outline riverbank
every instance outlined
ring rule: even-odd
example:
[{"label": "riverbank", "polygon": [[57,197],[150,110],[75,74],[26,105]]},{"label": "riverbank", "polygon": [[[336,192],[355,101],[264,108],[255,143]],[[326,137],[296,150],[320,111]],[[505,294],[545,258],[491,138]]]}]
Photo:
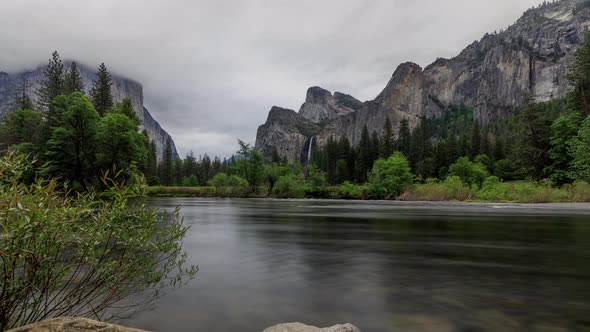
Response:
[{"label": "riverbank", "polygon": [[[389,197],[389,200],[412,201],[440,201],[507,203],[576,203],[590,202],[590,185],[584,182],[580,182],[557,188],[541,183],[521,181],[517,182],[503,182],[485,183],[481,188],[468,186],[463,183],[450,181],[440,182],[431,181],[423,184],[417,184],[406,190],[399,197]],[[254,189],[247,187],[171,187],[155,186],[146,188],[145,193],[147,197],[186,197],[209,198],[305,198],[328,199],[365,200],[377,200],[382,198],[372,197],[367,186],[346,183],[336,186],[329,186],[312,191],[306,190],[288,190],[278,194],[269,190],[265,186]]]}]

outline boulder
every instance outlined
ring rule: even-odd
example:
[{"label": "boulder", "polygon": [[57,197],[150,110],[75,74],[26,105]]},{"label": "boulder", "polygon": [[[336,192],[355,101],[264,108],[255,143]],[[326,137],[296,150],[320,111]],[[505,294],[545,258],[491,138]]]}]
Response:
[{"label": "boulder", "polygon": [[310,326],[300,323],[288,323],[286,324],[280,324],[266,329],[262,332],[362,332],[358,328],[351,324],[337,325],[331,327],[325,328],[321,328]]},{"label": "boulder", "polygon": [[106,323],[84,318],[60,317],[39,322],[27,325],[22,327],[7,331],[8,332],[96,332],[145,332],[137,329],[128,328],[112,324]]}]

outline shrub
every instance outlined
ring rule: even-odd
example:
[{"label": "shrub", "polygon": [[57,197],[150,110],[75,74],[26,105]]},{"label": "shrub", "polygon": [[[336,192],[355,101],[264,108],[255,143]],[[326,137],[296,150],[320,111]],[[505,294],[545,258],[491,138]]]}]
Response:
[{"label": "shrub", "polygon": [[194,175],[192,175],[188,177],[183,177],[182,182],[182,186],[187,187],[197,187],[198,185],[198,180],[196,176]]},{"label": "shrub", "polygon": [[158,212],[135,203],[132,208],[128,203],[129,189],[114,185],[111,200],[95,200],[92,194],[81,193],[69,196],[59,191],[56,181],[38,180],[28,186],[21,181],[21,177],[29,166],[24,157],[8,153],[0,159],[0,255],[3,265],[0,274],[2,282],[2,292],[0,296],[0,331],[52,317],[67,315],[85,316],[102,319],[109,308],[117,307],[117,315],[124,315],[141,303],[149,303],[162,295],[161,290],[179,286],[194,277],[197,269],[193,266],[186,266],[186,257],[181,248],[181,241],[187,230],[176,212],[163,218]]},{"label": "shrub", "polygon": [[402,192],[411,187],[414,181],[414,176],[411,172],[411,169],[407,160],[401,153],[398,152],[386,159],[381,159],[376,162],[369,176],[369,192],[372,197],[377,198],[386,198],[386,199],[399,196]]},{"label": "shrub", "polygon": [[335,198],[348,199],[365,199],[367,195],[367,188],[364,186],[356,185],[347,181],[335,187],[334,190]]},{"label": "shrub", "polygon": [[497,161],[494,168],[494,175],[504,180],[512,180],[516,179],[516,175],[518,168],[514,162],[510,160],[505,159]]},{"label": "shrub", "polygon": [[307,178],[307,185],[305,191],[306,195],[312,197],[323,198],[328,195],[327,184],[325,174],[316,167],[313,166],[309,168]]},{"label": "shrub", "polygon": [[484,165],[478,163],[474,163],[470,161],[468,157],[462,157],[457,160],[457,162],[449,167],[449,175],[459,177],[464,183],[470,186],[474,185],[481,186],[484,181],[488,175],[488,173]]},{"label": "shrub", "polygon": [[274,186],[272,193],[278,197],[283,198],[301,198],[305,196],[305,182],[302,176],[298,176],[294,174],[288,174],[290,175],[283,176],[278,179]]},{"label": "shrub", "polygon": [[248,185],[247,180],[235,175],[230,176],[225,173],[218,173],[210,180],[209,180],[208,184],[216,188],[229,187],[247,187]]}]

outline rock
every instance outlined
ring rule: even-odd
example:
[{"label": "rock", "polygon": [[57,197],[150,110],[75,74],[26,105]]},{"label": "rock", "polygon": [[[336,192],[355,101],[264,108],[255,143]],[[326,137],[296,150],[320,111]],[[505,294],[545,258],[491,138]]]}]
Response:
[{"label": "rock", "polygon": [[[142,84],[112,73],[112,91],[114,100],[119,101],[126,97],[131,99],[134,109],[142,123],[143,128],[147,131],[149,137],[156,142],[157,154],[161,157],[166,146],[170,144],[174,157],[178,156],[175,145],[171,136],[165,131],[144,106],[144,101]],[[0,72],[0,117],[12,109],[12,103],[14,95],[13,87],[16,82],[24,77],[31,85],[28,91],[29,97],[34,101],[37,97],[35,92],[43,79],[44,66],[40,66],[33,70],[10,74]],[[78,67],[86,90],[86,94],[88,95],[94,81],[96,68],[92,68],[78,63]]]},{"label": "rock", "polygon": [[116,325],[83,318],[60,317],[31,324],[15,329],[10,330],[6,332],[100,332],[144,332],[141,330],[129,328]]},{"label": "rock", "polygon": [[[413,63],[404,63],[397,68],[385,88],[373,101],[361,102],[352,97],[338,93],[332,94],[325,89],[314,87],[308,90],[306,100],[298,114],[319,127],[313,134],[319,146],[323,145],[331,135],[337,138],[345,135],[354,146],[359,143],[362,130],[365,125],[372,132],[380,133],[388,116],[396,130],[402,118],[407,118],[412,128],[416,127],[422,117],[437,117],[461,105],[473,107],[475,120],[485,124],[513,114],[522,101],[523,92],[530,92],[540,101],[546,101],[552,98],[565,96],[569,88],[566,76],[576,50],[581,46],[590,25],[590,6],[580,6],[585,0],[560,0],[529,10],[509,28],[496,34],[487,34],[480,40],[469,45],[457,56],[451,59],[439,59],[424,69]],[[304,142],[310,135],[299,130],[297,126],[281,127],[271,127],[268,121],[258,132],[256,146],[266,153],[271,153],[276,149],[281,157],[286,157],[292,162],[296,161],[308,146]]]},{"label": "rock", "polygon": [[362,332],[358,328],[351,324],[337,325],[327,328],[321,328],[310,326],[300,323],[289,323],[285,324],[282,324],[267,328],[262,332]]},{"label": "rock", "polygon": [[301,107],[299,113],[301,116],[315,123],[324,123],[335,119],[341,116],[351,113],[355,111],[354,107],[358,107],[362,106],[362,103],[351,96],[340,93],[333,95],[331,92],[319,87],[313,87],[308,89],[307,95],[305,103]]}]

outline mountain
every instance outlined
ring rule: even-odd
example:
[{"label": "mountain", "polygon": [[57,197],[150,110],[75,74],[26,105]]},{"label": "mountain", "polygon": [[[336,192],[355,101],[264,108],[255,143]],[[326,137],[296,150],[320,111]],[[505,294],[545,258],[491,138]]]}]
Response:
[{"label": "mountain", "polygon": [[[114,100],[119,101],[126,97],[131,99],[133,105],[136,113],[142,121],[142,129],[146,130],[150,139],[156,142],[157,150],[157,155],[161,157],[166,146],[170,145],[174,157],[178,156],[174,142],[172,138],[160,125],[152,116],[148,110],[144,105],[143,89],[141,84],[132,80],[116,75],[112,74],[112,91]],[[24,77],[31,85],[28,90],[29,97],[35,100],[36,96],[35,91],[38,89],[43,78],[45,66],[40,66],[33,70],[9,74],[5,72],[0,72],[0,116],[14,109],[12,105],[14,98],[14,88],[18,82]],[[78,68],[84,83],[87,96],[93,84],[96,70],[84,65],[78,64]]]},{"label": "mountain", "polygon": [[498,33],[489,34],[468,46],[457,56],[451,59],[438,59],[424,69],[413,63],[404,63],[399,66],[382,92],[372,101],[361,102],[350,96],[337,92],[333,94],[319,87],[313,87],[308,90],[305,102],[298,112],[276,107],[272,108],[265,124],[259,127],[255,146],[268,158],[276,150],[280,156],[292,161],[305,161],[310,146],[322,146],[330,136],[339,137],[345,134],[355,146],[359,142],[362,129],[366,125],[370,131],[382,132],[384,121],[389,117],[396,128],[404,117],[408,119],[413,129],[422,117],[437,117],[460,105],[472,107],[474,111],[474,120],[484,125],[514,113],[520,104],[524,93],[529,92],[539,101],[562,97],[568,92],[567,72],[575,52],[581,45],[590,25],[590,0],[562,0],[548,3],[529,10],[509,28]]}]

